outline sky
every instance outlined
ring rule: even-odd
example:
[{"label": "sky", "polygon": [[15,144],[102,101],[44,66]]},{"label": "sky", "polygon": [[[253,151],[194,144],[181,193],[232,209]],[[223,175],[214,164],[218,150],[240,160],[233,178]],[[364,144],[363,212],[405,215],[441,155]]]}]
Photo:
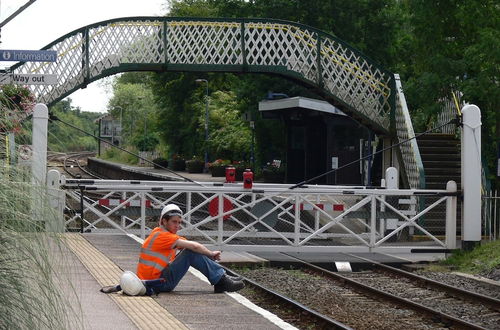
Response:
[{"label": "sky", "polygon": [[[113,18],[135,16],[163,16],[167,13],[166,0],[37,0],[2,28],[0,49],[38,50],[63,35],[86,25]],[[82,111],[107,112],[107,103],[112,95],[109,87],[110,77],[89,84],[87,88],[78,90],[69,96],[72,100],[72,106],[80,107]],[[0,0],[0,18],[2,22],[19,8],[28,2],[28,0]],[[16,62],[0,62],[0,68],[5,69]]]}]

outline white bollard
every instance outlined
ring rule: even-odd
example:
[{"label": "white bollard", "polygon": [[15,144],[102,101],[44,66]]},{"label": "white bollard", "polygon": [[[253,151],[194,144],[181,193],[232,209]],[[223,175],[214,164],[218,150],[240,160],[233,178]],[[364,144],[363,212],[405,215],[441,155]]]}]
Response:
[{"label": "white bollard", "polygon": [[394,167],[390,167],[386,169],[385,182],[386,180],[386,188],[389,189],[398,189],[399,187],[399,183],[398,170]]},{"label": "white bollard", "polygon": [[[385,177],[386,183],[386,189],[399,189],[399,180],[398,169],[394,167],[390,167],[386,169]],[[385,231],[389,231],[388,230],[392,231],[398,228],[398,219],[396,218],[388,218],[386,219],[385,220]]]},{"label": "white bollard", "polygon": [[33,116],[33,123],[32,142],[33,154],[32,173],[33,183],[40,185],[45,185],[47,168],[47,141],[48,113],[48,109],[46,105],[40,103],[35,105]]},{"label": "white bollard", "polygon": [[[456,224],[457,196],[449,196],[446,201],[446,227],[445,244],[447,249],[455,249],[456,247],[457,236],[456,233]],[[447,182],[446,190],[451,193],[456,193],[457,189],[457,185],[456,182],[451,180]]]},{"label": "white bollard", "polygon": [[50,206],[55,212],[56,216],[52,219],[53,221],[46,223],[46,230],[50,232],[64,232],[64,218],[65,194],[60,188],[61,184],[61,176],[58,170],[53,169],[48,171],[47,176],[47,186],[48,202]]},{"label": "white bollard", "polygon": [[462,178],[463,202],[462,249],[469,250],[480,244],[481,238],[481,139],[481,116],[480,109],[474,105],[466,105],[462,110],[462,118],[463,122],[462,135]]}]

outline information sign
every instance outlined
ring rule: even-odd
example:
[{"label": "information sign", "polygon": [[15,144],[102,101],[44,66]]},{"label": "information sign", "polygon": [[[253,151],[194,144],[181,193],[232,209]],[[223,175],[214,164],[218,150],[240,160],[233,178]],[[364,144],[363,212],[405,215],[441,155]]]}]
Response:
[{"label": "information sign", "polygon": [[0,61],[5,61],[28,62],[56,62],[57,58],[57,52],[52,50],[0,50]]}]

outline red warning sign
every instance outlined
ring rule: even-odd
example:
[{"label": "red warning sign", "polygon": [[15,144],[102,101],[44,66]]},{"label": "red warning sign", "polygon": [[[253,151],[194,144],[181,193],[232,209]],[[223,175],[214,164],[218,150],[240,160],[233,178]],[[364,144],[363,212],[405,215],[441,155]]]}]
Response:
[{"label": "red warning sign", "polygon": [[[219,199],[220,198],[216,197],[209,203],[209,207],[208,207],[210,215],[214,217],[219,215]],[[224,197],[223,200],[223,213],[225,213],[232,210],[233,206],[230,200]],[[226,220],[232,215],[228,214],[227,214],[223,216],[223,219]]]}]

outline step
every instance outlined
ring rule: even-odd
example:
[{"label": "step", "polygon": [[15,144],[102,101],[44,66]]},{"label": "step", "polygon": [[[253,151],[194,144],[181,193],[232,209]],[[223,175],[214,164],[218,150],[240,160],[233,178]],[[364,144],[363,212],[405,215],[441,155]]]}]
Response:
[{"label": "step", "polygon": [[426,181],[439,182],[446,182],[450,180],[456,180],[454,181],[461,180],[461,175],[460,173],[456,173],[454,174],[438,175],[430,174],[426,174]]},{"label": "step", "polygon": [[444,166],[439,168],[427,167],[426,168],[424,164],[425,174],[426,176],[441,175],[447,175],[445,176],[454,175],[461,175],[461,168],[459,167],[454,167]]},{"label": "step", "polygon": [[[449,134],[429,133],[428,134],[422,135],[421,135],[416,139],[419,140],[459,140],[455,135]],[[415,133],[417,135],[422,133]]]},{"label": "step", "polygon": [[419,145],[419,150],[421,155],[430,154],[460,154],[460,148],[455,147],[451,147],[443,146],[445,147],[439,146],[432,146],[420,147]]},{"label": "step", "polygon": [[450,181],[452,180],[456,182],[458,189],[460,189],[462,185],[462,181],[461,178],[456,178],[458,177],[452,178],[448,177],[440,179],[436,179],[435,177],[430,178],[426,176],[425,181],[425,185],[426,189],[438,189],[443,190],[441,189],[446,189],[446,184]]},{"label": "step", "polygon": [[460,146],[460,141],[454,140],[417,140],[419,147],[433,146],[436,145],[441,146],[456,147]]},{"label": "step", "polygon": [[456,161],[460,162],[461,161],[461,157],[460,153],[454,154],[423,154],[421,151],[421,157],[423,161],[423,162],[430,161]]},{"label": "step", "polygon": [[[460,169],[461,167],[461,162],[458,160],[424,160],[423,163],[424,167],[427,173],[427,169],[438,168],[446,167],[447,168],[456,168]],[[450,157],[445,157],[448,158]]]}]

